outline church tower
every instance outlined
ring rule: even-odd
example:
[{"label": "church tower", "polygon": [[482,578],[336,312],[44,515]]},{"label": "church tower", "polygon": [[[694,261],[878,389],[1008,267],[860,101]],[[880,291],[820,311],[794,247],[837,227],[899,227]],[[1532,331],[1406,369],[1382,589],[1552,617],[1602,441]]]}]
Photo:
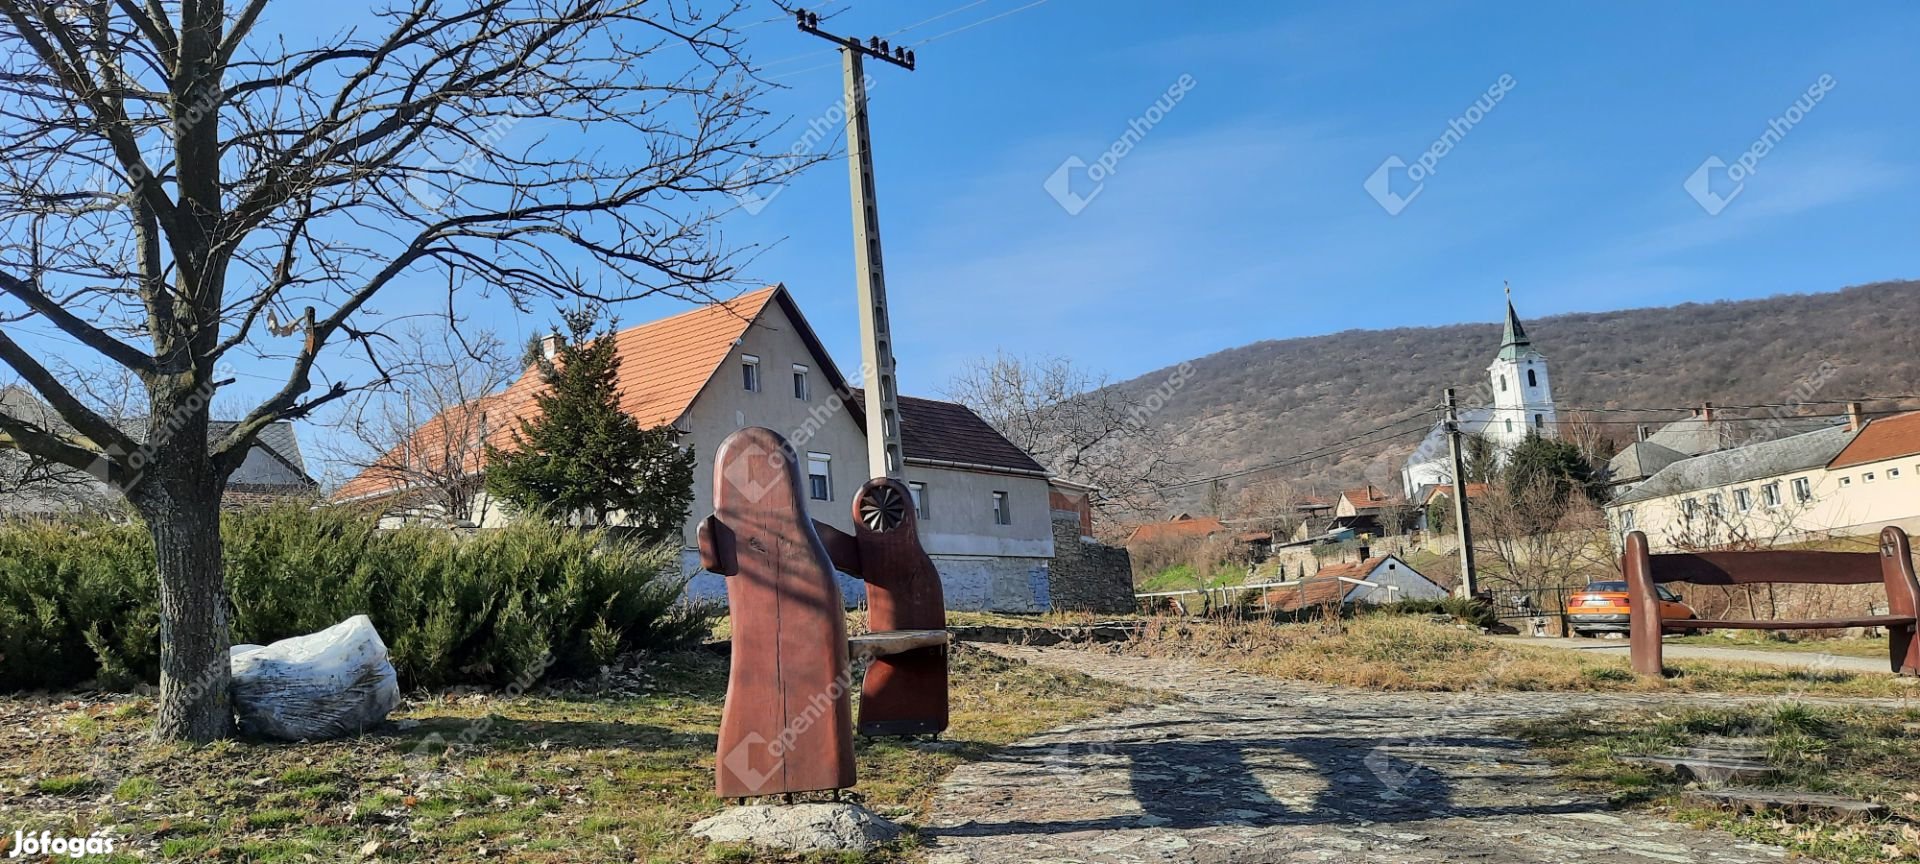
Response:
[{"label": "church tower", "polygon": [[1483,433],[1505,454],[1531,434],[1551,437],[1557,435],[1557,423],[1546,358],[1533,347],[1514,309],[1509,286],[1507,294],[1507,312],[1503,342],[1496,358],[1489,367],[1493,399],[1493,413]]}]

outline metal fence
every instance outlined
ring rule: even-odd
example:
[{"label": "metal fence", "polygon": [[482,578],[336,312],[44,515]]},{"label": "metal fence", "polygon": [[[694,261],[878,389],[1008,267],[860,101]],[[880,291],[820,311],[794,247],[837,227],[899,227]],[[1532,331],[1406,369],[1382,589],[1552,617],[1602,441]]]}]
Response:
[{"label": "metal fence", "polygon": [[1500,621],[1514,627],[1523,634],[1561,636],[1568,634],[1566,616],[1567,600],[1578,589],[1566,587],[1548,587],[1528,589],[1496,589],[1492,592],[1496,615]]}]

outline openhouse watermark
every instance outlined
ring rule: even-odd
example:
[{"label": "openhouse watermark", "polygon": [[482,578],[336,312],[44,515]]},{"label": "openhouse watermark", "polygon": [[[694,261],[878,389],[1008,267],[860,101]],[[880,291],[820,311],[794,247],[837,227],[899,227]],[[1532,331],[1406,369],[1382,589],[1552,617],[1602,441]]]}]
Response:
[{"label": "openhouse watermark", "polygon": [[[1071,216],[1076,216],[1101,194],[1108,179],[1117,175],[1119,165],[1184,99],[1196,87],[1197,81],[1191,74],[1182,74],[1150,105],[1139,115],[1128,121],[1126,130],[1090,163],[1077,154],[1068,157],[1043,181],[1043,189]],[[1074,188],[1076,179],[1080,179],[1080,192]]]},{"label": "openhouse watermark", "polygon": [[1779,115],[1770,119],[1765,130],[1730,163],[1717,155],[1710,155],[1688,176],[1683,185],[1688,194],[1711,216],[1716,216],[1744,191],[1746,180],[1757,174],[1759,165],[1824,99],[1838,83],[1831,74],[1822,74]]},{"label": "openhouse watermark", "polygon": [[[1398,155],[1390,155],[1364,180],[1363,187],[1390,216],[1396,216],[1423,192],[1427,180],[1438,175],[1438,165],[1501,103],[1518,83],[1512,74],[1503,74],[1458,115],[1448,121],[1447,129],[1410,163]],[[1404,192],[1394,190],[1395,177],[1403,178],[1401,188]]]}]

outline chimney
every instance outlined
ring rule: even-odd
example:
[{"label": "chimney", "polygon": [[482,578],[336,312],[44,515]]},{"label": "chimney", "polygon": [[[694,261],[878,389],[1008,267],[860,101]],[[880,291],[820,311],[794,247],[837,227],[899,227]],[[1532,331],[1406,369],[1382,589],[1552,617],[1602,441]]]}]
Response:
[{"label": "chimney", "polygon": [[547,359],[551,360],[556,357],[561,340],[560,334],[554,332],[542,337],[540,341],[542,355]]},{"label": "chimney", "polygon": [[1853,432],[1857,432],[1863,427],[1862,408],[1861,403],[1857,402],[1849,402],[1847,405],[1848,431]]},{"label": "chimney", "polygon": [[1711,423],[1714,419],[1714,407],[1711,401],[1703,404],[1701,416],[1706,422]]}]

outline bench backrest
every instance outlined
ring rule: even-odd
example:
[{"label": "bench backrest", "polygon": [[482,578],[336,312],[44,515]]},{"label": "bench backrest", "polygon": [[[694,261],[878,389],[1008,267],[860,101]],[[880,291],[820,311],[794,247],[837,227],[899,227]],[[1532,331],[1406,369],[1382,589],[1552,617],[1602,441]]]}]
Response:
[{"label": "bench backrest", "polygon": [[1920,583],[1916,582],[1908,535],[1898,527],[1889,526],[1881,532],[1879,552],[1759,551],[1650,554],[1646,535],[1638,531],[1628,534],[1623,564],[1630,597],[1654,596],[1653,584],[1678,583],[1725,586],[1776,583],[1836,585],[1883,584],[1887,589],[1890,615],[1915,615],[1920,599]]}]

